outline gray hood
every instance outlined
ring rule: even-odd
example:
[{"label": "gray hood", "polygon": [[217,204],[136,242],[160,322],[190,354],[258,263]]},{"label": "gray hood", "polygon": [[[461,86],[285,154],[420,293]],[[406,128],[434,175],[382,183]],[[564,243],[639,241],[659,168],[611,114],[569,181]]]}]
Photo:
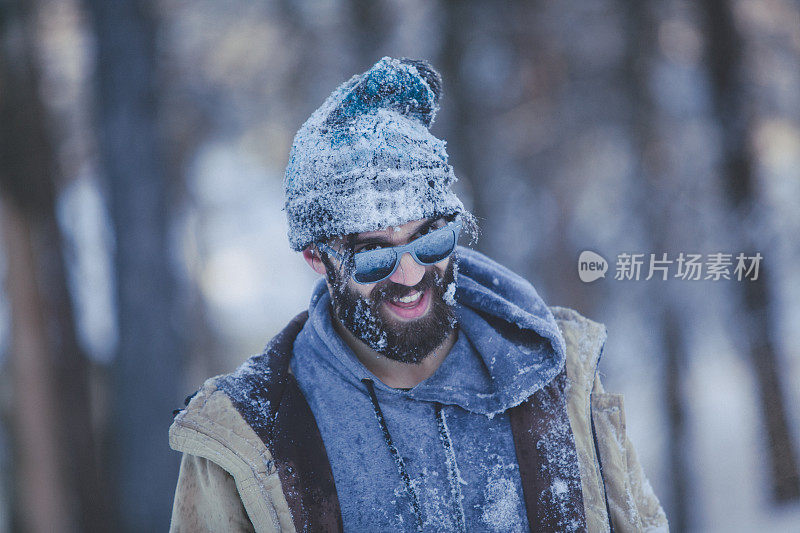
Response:
[{"label": "gray hood", "polygon": [[320,280],[314,290],[309,309],[309,324],[298,337],[299,344],[310,343],[317,354],[329,354],[317,362],[338,374],[359,391],[364,391],[363,378],[374,381],[376,389],[392,395],[402,395],[407,399],[459,406],[471,412],[492,416],[519,404],[554,378],[564,366],[566,346],[552,314],[529,282],[480,253],[463,247],[458,247],[456,313],[460,324],[458,341],[446,359],[433,375],[407,392],[386,386],[364,367],[333,329],[329,313],[330,299],[324,280]]}]

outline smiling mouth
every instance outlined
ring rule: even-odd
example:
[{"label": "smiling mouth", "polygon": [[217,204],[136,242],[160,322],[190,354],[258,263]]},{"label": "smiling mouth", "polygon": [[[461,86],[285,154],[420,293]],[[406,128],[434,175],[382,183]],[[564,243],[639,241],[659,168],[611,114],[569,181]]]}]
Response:
[{"label": "smiling mouth", "polygon": [[415,291],[403,297],[391,299],[386,301],[387,306],[392,313],[402,318],[406,319],[417,318],[425,314],[428,310],[431,290],[427,289],[424,291]]},{"label": "smiling mouth", "polygon": [[423,293],[419,291],[416,291],[413,293],[405,296],[401,298],[391,299],[392,303],[399,306],[404,307],[411,307],[415,306],[421,297]]}]

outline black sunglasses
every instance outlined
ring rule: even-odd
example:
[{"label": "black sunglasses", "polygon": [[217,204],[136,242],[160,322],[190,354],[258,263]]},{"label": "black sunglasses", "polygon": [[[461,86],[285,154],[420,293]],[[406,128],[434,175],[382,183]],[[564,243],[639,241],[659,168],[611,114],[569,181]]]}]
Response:
[{"label": "black sunglasses", "polygon": [[[362,284],[370,284],[379,282],[389,277],[395,272],[404,253],[408,252],[419,265],[432,265],[449,257],[455,249],[462,222],[458,219],[443,227],[430,232],[405,245],[381,248],[354,253],[354,269],[352,275],[355,282]],[[342,261],[343,257],[340,253],[323,243],[315,243],[320,249]]]}]

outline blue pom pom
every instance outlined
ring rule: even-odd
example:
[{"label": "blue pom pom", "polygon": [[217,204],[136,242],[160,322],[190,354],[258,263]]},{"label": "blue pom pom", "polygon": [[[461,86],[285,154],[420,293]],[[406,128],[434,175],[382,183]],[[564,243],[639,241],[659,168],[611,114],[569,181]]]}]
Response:
[{"label": "blue pom pom", "polygon": [[384,57],[360,78],[327,117],[326,125],[334,127],[347,125],[354,118],[381,108],[390,109],[404,115],[418,120],[427,127],[431,125],[438,107],[438,102],[441,95],[441,76],[426,61],[403,59],[398,60]]}]

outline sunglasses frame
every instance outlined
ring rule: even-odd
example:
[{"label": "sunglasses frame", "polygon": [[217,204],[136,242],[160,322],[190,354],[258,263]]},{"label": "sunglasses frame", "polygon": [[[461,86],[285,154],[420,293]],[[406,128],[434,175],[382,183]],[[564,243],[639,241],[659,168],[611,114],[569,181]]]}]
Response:
[{"label": "sunglasses frame", "polygon": [[[419,264],[423,266],[428,266],[444,260],[454,252],[457,244],[462,224],[459,217],[442,227],[434,230],[406,244],[392,247],[387,247],[374,250],[370,250],[353,254],[354,258],[359,254],[366,254],[379,251],[384,252],[392,251],[395,255],[394,266],[389,274],[375,281],[365,282],[361,282],[356,278],[355,268],[351,276],[356,283],[364,285],[378,283],[392,276],[397,269],[402,257],[406,253],[410,253],[411,257]],[[453,235],[453,247],[448,254],[438,261],[431,263],[427,263],[423,262],[418,258],[416,250],[425,239],[442,232],[451,231]],[[341,262],[345,261],[343,255],[324,243],[318,242],[316,246],[327,253],[332,255]]]}]

